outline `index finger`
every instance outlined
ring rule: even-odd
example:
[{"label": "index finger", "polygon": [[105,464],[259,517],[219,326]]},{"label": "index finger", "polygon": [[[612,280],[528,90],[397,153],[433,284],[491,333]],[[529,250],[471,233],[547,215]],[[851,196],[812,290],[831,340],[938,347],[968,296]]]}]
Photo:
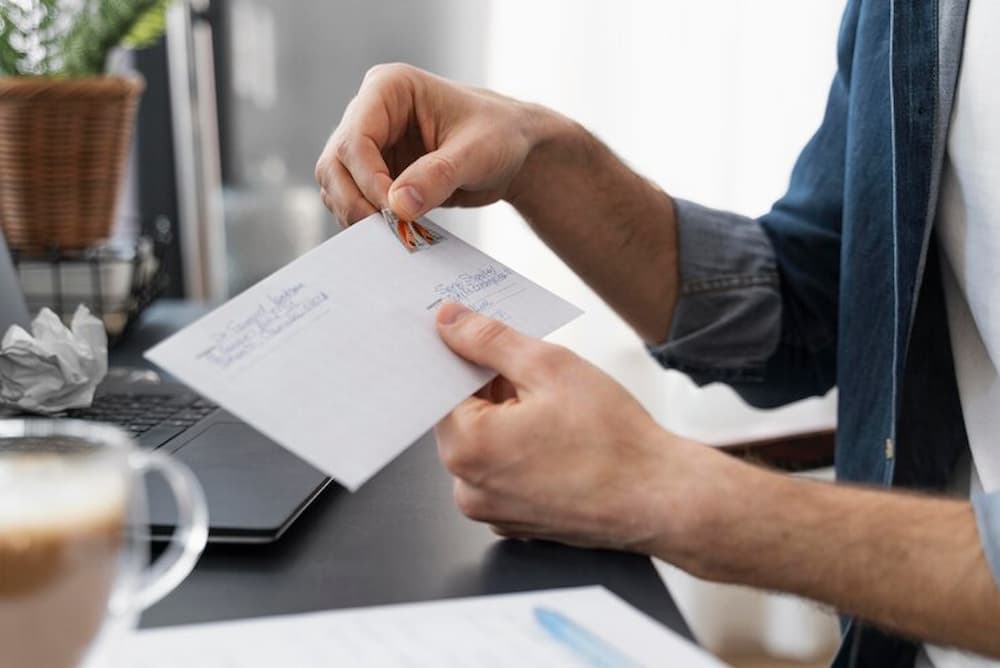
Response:
[{"label": "index finger", "polygon": [[378,209],[388,206],[388,192],[393,180],[381,151],[399,141],[409,123],[413,104],[412,86],[405,75],[392,65],[370,70],[357,95],[349,104],[340,124],[328,141],[317,165],[317,180],[325,186],[335,163],[343,165],[366,199]]}]

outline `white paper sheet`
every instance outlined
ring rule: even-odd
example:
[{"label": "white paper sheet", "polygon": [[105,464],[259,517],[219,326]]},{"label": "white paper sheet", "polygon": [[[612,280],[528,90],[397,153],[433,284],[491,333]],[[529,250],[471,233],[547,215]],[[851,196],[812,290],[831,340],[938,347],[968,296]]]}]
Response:
[{"label": "white paper sheet", "polygon": [[494,375],[492,371],[464,362],[446,347],[435,332],[434,319],[439,304],[458,300],[531,336],[542,337],[580,314],[580,310],[424,219],[420,222],[445,238],[416,252],[408,252],[378,213],[373,215],[294,261],[146,353],[146,357],[353,491]]},{"label": "white paper sheet", "polygon": [[[443,601],[306,614],[141,631],[128,638],[116,652],[112,666],[134,668],[166,668],[206,666],[233,668],[292,666],[297,668],[419,666],[475,666],[485,668],[540,666],[622,667],[647,666],[717,667],[725,665],[601,587],[595,586]],[[538,618],[541,610],[571,626],[577,635],[551,633]]]}]

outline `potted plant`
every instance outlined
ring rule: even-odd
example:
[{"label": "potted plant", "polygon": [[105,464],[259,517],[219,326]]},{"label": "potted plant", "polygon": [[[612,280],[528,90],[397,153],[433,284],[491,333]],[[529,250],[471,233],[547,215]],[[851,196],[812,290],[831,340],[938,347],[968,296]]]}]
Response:
[{"label": "potted plant", "polygon": [[134,123],[135,110],[144,85],[139,77],[105,75],[109,55],[117,46],[140,47],[154,43],[165,31],[165,11],[169,0],[0,0],[0,226],[11,248],[23,251],[83,248],[108,237],[113,224],[121,177]]}]

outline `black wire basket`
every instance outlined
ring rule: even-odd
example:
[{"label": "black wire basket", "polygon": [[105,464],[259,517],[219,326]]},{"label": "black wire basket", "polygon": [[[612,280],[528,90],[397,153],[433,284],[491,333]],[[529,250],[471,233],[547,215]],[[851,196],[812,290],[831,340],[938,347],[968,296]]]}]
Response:
[{"label": "black wire basket", "polygon": [[111,347],[125,335],[145,308],[161,294],[168,284],[156,243],[146,236],[133,242],[106,242],[81,250],[70,250],[53,247],[34,253],[13,251],[12,255],[29,309],[33,314],[45,307],[50,308],[68,324],[80,303],[84,304],[97,317],[103,320]]}]

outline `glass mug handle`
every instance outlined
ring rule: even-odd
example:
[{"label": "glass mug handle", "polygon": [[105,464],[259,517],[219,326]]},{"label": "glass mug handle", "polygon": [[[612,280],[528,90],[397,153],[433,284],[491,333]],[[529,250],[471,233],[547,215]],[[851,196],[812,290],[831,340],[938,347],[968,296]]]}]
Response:
[{"label": "glass mug handle", "polygon": [[120,612],[139,612],[153,605],[179,585],[194,567],[206,544],[208,533],[208,510],[200,483],[189,469],[163,453],[155,451],[134,451],[129,454],[129,466],[139,477],[155,471],[161,474],[171,490],[177,507],[177,524],[168,546],[156,561],[141,572],[135,588],[128,592],[123,592],[125,600],[120,602],[128,609]]}]

